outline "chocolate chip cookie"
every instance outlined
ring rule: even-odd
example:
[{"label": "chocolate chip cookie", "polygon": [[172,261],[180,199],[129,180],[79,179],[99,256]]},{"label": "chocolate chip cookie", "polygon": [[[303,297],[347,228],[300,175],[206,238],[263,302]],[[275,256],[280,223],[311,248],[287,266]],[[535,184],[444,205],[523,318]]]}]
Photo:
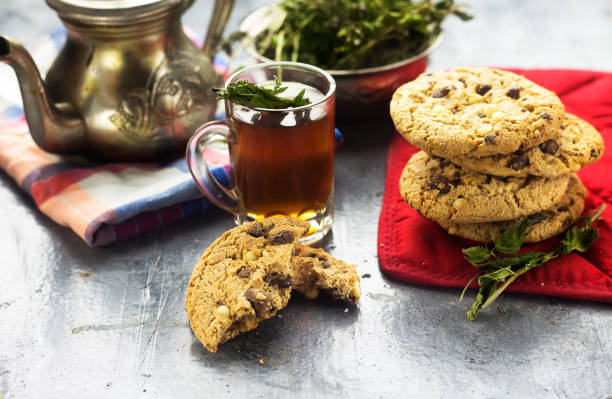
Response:
[{"label": "chocolate chip cookie", "polygon": [[308,246],[297,244],[294,251],[291,263],[291,277],[294,283],[293,290],[302,293],[306,298],[315,299],[321,291],[327,292],[335,298],[354,304],[358,302],[361,294],[360,281],[359,277],[353,265],[348,264],[343,261],[333,257],[321,249],[308,247]]},{"label": "chocolate chip cookie", "polygon": [[564,106],[555,94],[514,73],[485,68],[462,68],[453,70],[421,75],[416,79],[403,85],[394,93],[390,107],[391,116],[399,133],[413,145],[432,154],[447,158],[463,156],[479,157],[500,154],[510,154],[522,148],[530,148],[556,136],[564,117]]},{"label": "chocolate chip cookie", "polygon": [[559,131],[559,135],[529,149],[519,149],[515,153],[506,155],[496,155],[478,158],[466,156],[449,159],[464,168],[499,176],[509,176],[524,177],[530,175],[552,177],[577,171],[581,168],[597,161],[603,153],[604,143],[600,133],[591,125],[585,121],[571,114],[566,114],[565,120]]},{"label": "chocolate chip cookie", "polygon": [[[587,195],[587,191],[575,174],[571,174],[567,190],[563,198],[559,203],[548,209],[528,217],[539,220],[528,234],[526,238],[526,243],[531,243],[538,242],[557,235],[565,230],[579,217],[583,210],[584,204],[584,200]],[[444,228],[451,234],[472,240],[482,242],[491,242],[495,240],[508,228],[521,222],[522,218],[510,221],[468,224],[446,223],[439,223]]]},{"label": "chocolate chip cookie", "polygon": [[192,329],[197,337],[209,351],[216,352],[218,345],[242,332],[254,329],[261,321],[271,317],[288,303],[292,284],[290,264],[295,243],[308,230],[309,224],[301,220],[287,217],[273,217],[238,226],[226,232],[209,246],[195,266],[187,290],[185,305]]},{"label": "chocolate chip cookie", "polygon": [[532,176],[524,178],[510,177],[498,177],[464,169],[443,158],[431,156],[421,150],[413,156],[407,164],[402,173],[399,184],[401,194],[406,202],[424,216],[441,224],[450,222],[461,223],[473,223],[510,220],[542,211],[550,208],[561,200],[567,188],[569,176],[563,175],[550,179]]}]

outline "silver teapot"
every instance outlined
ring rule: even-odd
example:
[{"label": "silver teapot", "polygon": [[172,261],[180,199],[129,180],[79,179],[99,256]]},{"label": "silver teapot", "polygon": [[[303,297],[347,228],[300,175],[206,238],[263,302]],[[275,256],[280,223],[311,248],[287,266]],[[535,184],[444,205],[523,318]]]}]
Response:
[{"label": "silver teapot", "polygon": [[80,154],[107,160],[122,161],[151,160],[172,152],[184,150],[187,141],[199,125],[213,118],[217,102],[209,89],[221,81],[213,69],[212,58],[233,5],[234,0],[216,0],[203,49],[199,49],[184,33],[180,17],[194,0],[46,0],[48,5],[56,11],[68,31],[66,41],[43,81],[29,53],[13,40],[0,36],[0,61],[8,64],[16,71],[23,99],[25,114],[33,139],[44,150],[60,154]]}]

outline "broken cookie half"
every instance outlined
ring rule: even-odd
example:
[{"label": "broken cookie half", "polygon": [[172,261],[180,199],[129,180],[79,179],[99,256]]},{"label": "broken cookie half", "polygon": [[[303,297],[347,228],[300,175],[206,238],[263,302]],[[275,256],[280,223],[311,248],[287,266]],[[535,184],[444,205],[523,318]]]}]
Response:
[{"label": "broken cookie half", "polygon": [[229,230],[216,240],[204,253],[194,268],[187,290],[185,305],[191,326],[196,336],[210,352],[216,352],[218,345],[245,331],[253,330],[260,322],[273,316],[287,304],[293,284],[291,270],[291,257],[296,243],[301,236],[308,231],[309,224],[301,220],[287,217],[273,217],[245,224]]},{"label": "broken cookie half", "polygon": [[335,299],[339,299],[353,304],[357,303],[361,295],[360,280],[354,266],[343,261],[333,257],[321,249],[309,247],[301,244],[296,244],[291,263],[291,277],[294,283],[293,290],[302,293],[307,299],[315,299],[319,294],[319,292],[326,292],[332,295]]}]

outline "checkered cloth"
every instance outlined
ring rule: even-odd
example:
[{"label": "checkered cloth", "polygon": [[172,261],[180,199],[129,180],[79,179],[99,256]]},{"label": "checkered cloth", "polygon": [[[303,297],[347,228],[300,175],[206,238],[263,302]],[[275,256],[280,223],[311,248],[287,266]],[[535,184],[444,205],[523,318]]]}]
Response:
[{"label": "checkered cloth", "polygon": [[[17,182],[19,186],[31,195],[39,209],[57,223],[69,227],[90,246],[99,246],[108,244],[196,214],[212,206],[208,200],[204,199],[188,171],[184,157],[163,163],[118,163],[104,164],[46,153],[38,147],[31,139],[23,111],[19,87],[11,69],[0,63],[0,81],[3,87],[0,91],[0,167]],[[44,75],[65,40],[65,29],[58,29],[36,41],[29,49]],[[230,182],[227,153],[209,149],[206,157],[213,174],[223,185]],[[215,57],[215,68],[220,72],[225,70],[225,64],[220,57]],[[337,143],[341,138],[340,133],[336,131]],[[219,113],[216,118],[223,119],[223,114]]]}]

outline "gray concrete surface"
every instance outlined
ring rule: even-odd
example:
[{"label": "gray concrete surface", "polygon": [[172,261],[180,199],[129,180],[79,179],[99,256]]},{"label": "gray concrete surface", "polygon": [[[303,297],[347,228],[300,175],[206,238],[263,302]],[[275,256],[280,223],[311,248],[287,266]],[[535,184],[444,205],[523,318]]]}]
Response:
[{"label": "gray concrete surface", "polygon": [[[612,313],[610,305],[534,296],[503,295],[497,308],[482,313],[477,322],[468,322],[464,314],[475,293],[470,292],[464,303],[458,303],[459,290],[424,288],[393,281],[380,274],[376,254],[376,234],[385,173],[385,157],[392,130],[387,119],[343,128],[347,143],[336,154],[336,223],[325,245],[333,254],[356,264],[360,274],[369,273],[372,278],[362,279],[363,297],[357,308],[347,308],[331,301],[308,302],[294,297],[280,317],[264,322],[261,327],[222,346],[217,354],[207,353],[190,332],[183,306],[184,291],[193,265],[205,247],[232,224],[231,216],[216,210],[105,248],[89,249],[70,230],[56,225],[41,213],[4,172],[0,174],[0,394],[1,398],[289,398],[612,398]],[[446,40],[430,59],[432,70],[463,65],[488,65],[612,69],[612,26],[609,1],[472,1],[473,21],[466,24],[450,19],[445,24]],[[59,26],[59,22],[40,0],[0,0],[0,32],[29,43],[44,31]],[[203,33],[211,1],[198,0],[183,21]],[[240,1],[230,23],[233,28],[248,11],[264,1]]]}]

